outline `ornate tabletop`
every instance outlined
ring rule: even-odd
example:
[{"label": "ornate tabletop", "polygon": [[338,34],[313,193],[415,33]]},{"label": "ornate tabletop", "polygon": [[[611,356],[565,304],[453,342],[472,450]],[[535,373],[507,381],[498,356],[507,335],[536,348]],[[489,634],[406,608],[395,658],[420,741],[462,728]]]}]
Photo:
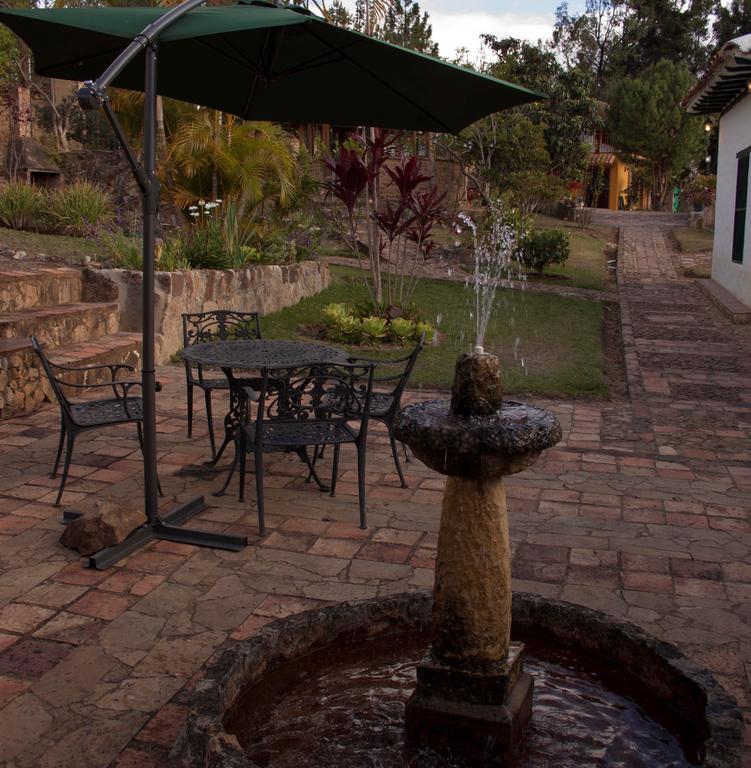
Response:
[{"label": "ornate tabletop", "polygon": [[221,341],[192,345],[182,350],[181,356],[190,363],[227,369],[258,370],[265,368],[282,368],[327,362],[336,363],[346,363],[349,356],[347,352],[337,348],[308,342],[258,339],[252,340]]}]

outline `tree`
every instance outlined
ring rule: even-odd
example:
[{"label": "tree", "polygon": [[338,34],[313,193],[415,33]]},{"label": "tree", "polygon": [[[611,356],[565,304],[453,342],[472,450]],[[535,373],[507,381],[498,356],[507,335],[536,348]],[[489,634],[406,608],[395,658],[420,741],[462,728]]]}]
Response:
[{"label": "tree", "polygon": [[551,46],[559,54],[569,70],[576,68],[591,76],[594,89],[597,94],[603,94],[607,78],[611,70],[613,54],[619,44],[627,11],[625,3],[618,0],[586,0],[584,13],[577,15],[570,15],[567,2],[561,3],[556,11],[556,17]]},{"label": "tree", "polygon": [[634,77],[663,59],[683,64],[694,74],[699,73],[706,63],[710,41],[707,21],[714,9],[715,0],[626,0],[628,12],[624,20],[621,41],[614,51],[613,62],[615,70],[622,75]]},{"label": "tree", "polygon": [[659,210],[664,208],[670,191],[670,185],[686,168],[703,155],[706,140],[701,121],[687,114],[680,103],[695,79],[685,64],[677,64],[666,59],[650,67],[639,77],[622,79],[612,90],[607,118],[612,143],[626,155],[631,162],[647,164],[650,172],[654,206]]},{"label": "tree", "polygon": [[349,29],[354,29],[354,18],[350,12],[343,4],[340,0],[335,0],[327,10],[327,20],[336,26]]},{"label": "tree", "polygon": [[414,0],[394,0],[389,6],[382,21],[375,30],[375,36],[390,43],[394,43],[413,50],[431,55],[438,55],[438,45],[432,40],[432,28],[429,22],[429,16],[427,12],[421,12],[419,3]]},{"label": "tree", "polygon": [[722,46],[729,40],[745,34],[751,33],[751,0],[732,0],[728,8],[718,2],[715,10],[716,18],[713,29],[714,39],[716,47]]},{"label": "tree", "polygon": [[588,155],[585,141],[593,132],[599,121],[596,102],[590,95],[591,77],[579,68],[564,70],[552,51],[514,38],[498,39],[492,36],[484,36],[483,40],[497,59],[486,66],[488,74],[541,92],[549,98],[540,102],[524,106],[520,109],[534,124],[542,126],[549,162],[547,170],[557,176],[568,180],[577,179],[586,166]]}]

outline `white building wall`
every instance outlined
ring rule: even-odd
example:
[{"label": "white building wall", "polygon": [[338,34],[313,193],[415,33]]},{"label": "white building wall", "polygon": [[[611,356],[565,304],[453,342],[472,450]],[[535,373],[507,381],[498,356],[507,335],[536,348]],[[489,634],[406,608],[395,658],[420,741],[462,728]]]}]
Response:
[{"label": "white building wall", "polygon": [[[733,263],[732,250],[737,171],[738,163],[737,154],[751,145],[751,96],[746,96],[721,117],[719,129],[717,180],[714,243],[712,265],[712,278],[745,304],[751,307],[751,200],[747,201],[745,236],[743,263]],[[749,183],[749,196],[751,196],[751,183]]]}]

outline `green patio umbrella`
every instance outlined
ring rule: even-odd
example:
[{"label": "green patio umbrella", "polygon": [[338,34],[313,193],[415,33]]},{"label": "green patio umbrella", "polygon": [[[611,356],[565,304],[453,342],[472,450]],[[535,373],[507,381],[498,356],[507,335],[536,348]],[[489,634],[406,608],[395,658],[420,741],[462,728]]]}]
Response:
[{"label": "green patio umbrella", "polygon": [[[151,540],[161,539],[237,550],[246,544],[245,538],[182,528],[181,523],[206,507],[200,497],[161,517],[158,507],[154,349],[154,245],[159,202],[159,184],[156,174],[156,95],[168,96],[248,118],[288,122],[326,123],[454,133],[487,114],[543,98],[533,91],[329,24],[302,7],[281,7],[259,0],[218,7],[201,7],[203,0],[188,0],[172,8],[131,8],[0,9],[0,21],[13,30],[33,50],[35,71],[40,75],[85,82],[78,99],[83,109],[103,109],[129,161],[143,198],[143,316],[142,383],[144,406],[144,487],[147,522],[121,544],[92,556],[90,566],[104,569]],[[144,91],[143,162],[139,162],[109,104],[106,90],[110,85]]]},{"label": "green patio umbrella", "polygon": [[[376,126],[440,132],[456,132],[489,113],[537,99],[539,94],[330,24],[302,8],[276,7],[263,2],[239,3],[231,6],[195,8],[166,27],[158,36],[159,94],[258,120]],[[171,8],[74,8],[50,10],[0,10],[0,18],[32,48],[37,74],[78,81],[93,80],[111,64],[116,55],[147,26],[167,16]],[[130,61],[110,85],[143,91],[143,63],[141,55]]]}]

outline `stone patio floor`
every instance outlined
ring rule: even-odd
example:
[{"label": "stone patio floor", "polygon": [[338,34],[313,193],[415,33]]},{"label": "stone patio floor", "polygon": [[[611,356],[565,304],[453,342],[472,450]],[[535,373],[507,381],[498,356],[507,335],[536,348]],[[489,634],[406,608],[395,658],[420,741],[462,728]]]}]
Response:
[{"label": "stone patio floor", "polygon": [[[374,435],[368,470],[369,529],[362,532],[356,525],[356,478],[350,454],[334,500],[303,482],[304,472],[296,459],[269,462],[267,481],[268,537],[258,539],[254,503],[210,496],[222,478],[190,474],[208,456],[205,430],[188,442],[181,369],[160,370],[159,421],[160,471],[169,496],[205,495],[211,508],[193,520],[196,527],[247,533],[251,544],[238,554],[162,542],[152,545],[105,572],[91,571],[59,544],[60,512],[51,506],[57,482],[47,476],[56,448],[58,418],[54,407],[0,424],[0,765],[11,767],[169,766],[168,752],[183,724],[191,689],[204,664],[227,643],[247,637],[267,621],[324,603],[431,586],[442,480],[415,461],[406,466],[410,489],[399,488],[382,433]],[[564,425],[565,441],[508,483],[516,588],[576,602],[630,619],[708,667],[750,712],[751,632],[751,328],[733,325],[705,301],[692,281],[680,277],[664,229],[635,221],[620,230],[619,292],[630,399],[606,403],[546,402]],[[103,492],[138,498],[140,461],[133,432],[118,427],[80,439],[66,501],[69,506]]]}]

